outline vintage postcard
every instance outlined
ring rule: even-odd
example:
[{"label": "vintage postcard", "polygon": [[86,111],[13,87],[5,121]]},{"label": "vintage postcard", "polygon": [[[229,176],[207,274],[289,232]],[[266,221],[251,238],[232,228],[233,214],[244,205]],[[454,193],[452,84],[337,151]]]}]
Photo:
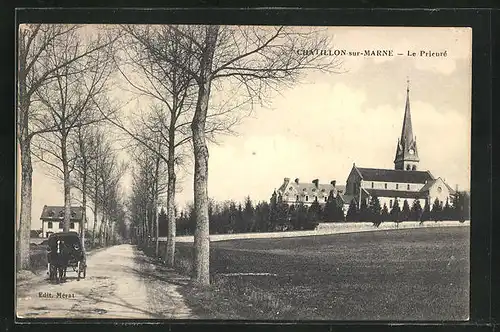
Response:
[{"label": "vintage postcard", "polygon": [[472,29],[460,27],[353,27],[183,25],[93,25],[21,24],[18,31],[17,96],[18,185],[16,243],[16,314],[18,319],[79,318],[194,320],[201,319],[258,320],[348,320],[433,321],[469,319],[470,217],[471,75]]}]

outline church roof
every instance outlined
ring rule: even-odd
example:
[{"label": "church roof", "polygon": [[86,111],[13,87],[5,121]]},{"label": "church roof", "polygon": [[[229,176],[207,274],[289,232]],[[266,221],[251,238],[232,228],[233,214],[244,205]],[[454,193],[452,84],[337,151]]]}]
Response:
[{"label": "church roof", "polygon": [[[49,206],[45,205],[42,212],[40,219],[49,221],[54,220],[62,220],[64,217],[64,206]],[[81,221],[83,217],[83,207],[71,207],[71,216],[70,221]]]},{"label": "church roof", "polygon": [[354,166],[358,171],[363,181],[369,181],[388,182],[407,183],[414,183],[425,184],[426,182],[435,179],[429,171],[417,171],[395,170],[389,169],[367,168],[361,168]]},{"label": "church roof", "polygon": [[405,107],[405,111],[402,130],[401,137],[400,141],[403,143],[409,144],[414,140],[413,131],[412,125],[410,108],[409,91],[409,87],[407,87],[407,94]]},{"label": "church roof", "polygon": [[407,199],[426,198],[426,193],[425,193],[421,191],[410,191],[396,190],[374,189],[369,189],[365,188],[368,193],[372,196],[383,197],[391,197]]},{"label": "church roof", "polygon": [[[419,190],[423,192],[424,192],[429,190],[440,178],[429,181]],[[451,194],[455,194],[455,190],[451,188],[448,184],[441,179],[443,183],[444,183],[447,188],[449,193]]]},{"label": "church roof", "polygon": [[409,82],[408,80],[407,92],[404,116],[401,137],[399,138],[396,151],[395,162],[408,161],[419,161],[418,152],[416,142],[416,138],[414,137],[412,124],[410,107],[409,90]]}]

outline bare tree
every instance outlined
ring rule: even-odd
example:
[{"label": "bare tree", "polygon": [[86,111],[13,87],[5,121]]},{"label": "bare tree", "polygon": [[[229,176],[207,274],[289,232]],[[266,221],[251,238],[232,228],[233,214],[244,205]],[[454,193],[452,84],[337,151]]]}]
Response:
[{"label": "bare tree", "polygon": [[38,136],[35,142],[36,148],[32,152],[37,158],[60,172],[63,176],[64,194],[64,212],[63,231],[69,231],[71,212],[71,174],[75,167],[76,155],[71,155],[69,146],[72,136],[79,127],[89,125],[103,120],[95,104],[107,105],[108,80],[112,72],[111,47],[102,48],[64,66],[60,64],[66,63],[76,55],[82,53],[81,49],[86,47],[85,44],[101,44],[99,35],[95,40],[84,41],[80,34],[76,30],[65,35],[66,38],[56,45],[52,45],[47,51],[46,66],[59,68],[54,72],[54,79],[38,89],[36,94],[40,101],[40,106],[47,115],[45,120],[54,130]]},{"label": "bare tree", "polygon": [[98,129],[94,126],[78,126],[76,138],[73,144],[73,152],[76,157],[75,168],[74,166],[75,173],[73,180],[73,186],[80,190],[82,201],[81,199],[83,211],[82,223],[80,231],[82,242],[85,249],[85,242],[87,219],[86,213],[88,205],[88,199],[91,194],[91,166],[97,162],[98,156],[99,141],[98,140]]},{"label": "bare tree", "polygon": [[196,222],[195,241],[194,281],[204,285],[209,284],[209,236],[208,193],[207,185],[208,177],[208,157],[207,138],[205,134],[212,90],[218,84],[230,83],[236,86],[249,105],[262,102],[274,92],[278,92],[282,87],[289,87],[298,82],[304,73],[311,70],[335,73],[341,64],[336,57],[323,56],[319,53],[307,56],[297,50],[331,49],[331,37],[316,28],[240,26],[170,26],[182,39],[182,48],[196,56],[196,64],[189,67],[179,59],[172,57],[167,60],[191,74],[197,86],[197,101],[191,124],[195,164],[194,171],[194,208]]},{"label": "bare tree", "polygon": [[[174,266],[176,224],[175,217],[175,197],[177,182],[177,176],[176,167],[182,164],[182,147],[190,142],[192,136],[189,128],[194,110],[196,90],[195,82],[189,72],[172,64],[168,59],[175,58],[183,62],[188,68],[193,61],[194,55],[183,47],[181,41],[183,37],[167,26],[141,26],[125,25],[121,26],[122,34],[121,40],[123,57],[118,60],[120,72],[125,80],[135,93],[150,100],[155,106],[151,108],[151,113],[146,120],[142,119],[139,131],[125,128],[122,124],[116,124],[155,153],[161,152],[159,156],[167,165],[168,174],[167,197],[167,218],[168,222],[166,262],[169,266]],[[221,115],[230,114],[226,112],[214,111],[206,129],[206,134],[212,137],[217,133],[227,131],[230,126],[225,125],[231,121],[221,121]],[[159,144],[165,148],[157,147],[158,134],[160,138]],[[158,240],[155,247],[158,255]]]},{"label": "bare tree", "polygon": [[27,268],[29,264],[29,234],[31,226],[32,178],[31,144],[34,137],[39,134],[48,132],[58,129],[45,122],[46,114],[33,104],[39,103],[34,97],[39,89],[56,78],[58,70],[104,47],[111,41],[107,40],[100,44],[90,44],[83,48],[71,58],[67,58],[65,62],[61,62],[56,66],[47,66],[48,50],[65,40],[69,34],[73,33],[80,27],[73,25],[31,24],[24,24],[19,27],[18,44],[17,95],[17,140],[19,147],[21,163],[21,203],[19,226],[17,234],[18,241],[17,260],[17,268]]}]

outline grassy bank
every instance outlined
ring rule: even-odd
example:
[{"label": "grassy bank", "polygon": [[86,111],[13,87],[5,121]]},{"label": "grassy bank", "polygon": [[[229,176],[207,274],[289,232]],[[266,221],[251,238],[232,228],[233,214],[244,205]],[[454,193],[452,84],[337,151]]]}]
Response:
[{"label": "grassy bank", "polygon": [[[461,320],[468,317],[469,227],[450,227],[407,230],[371,232],[279,239],[254,239],[214,242],[211,246],[211,286],[204,288],[183,286],[180,290],[190,305],[200,317],[208,319],[245,319],[266,320],[271,319],[290,320],[305,319],[328,320],[438,320],[442,319]],[[178,243],[176,253],[176,270],[188,276],[192,271],[192,244]]]}]

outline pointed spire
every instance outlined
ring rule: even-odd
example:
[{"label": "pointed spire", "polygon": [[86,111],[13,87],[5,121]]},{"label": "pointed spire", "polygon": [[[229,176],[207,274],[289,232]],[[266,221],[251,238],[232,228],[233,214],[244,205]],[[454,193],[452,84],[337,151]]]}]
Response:
[{"label": "pointed spire", "polygon": [[408,146],[414,139],[412,127],[411,114],[410,110],[409,89],[409,79],[407,79],[407,92],[405,110],[404,118],[401,137],[400,142],[406,146]]}]

